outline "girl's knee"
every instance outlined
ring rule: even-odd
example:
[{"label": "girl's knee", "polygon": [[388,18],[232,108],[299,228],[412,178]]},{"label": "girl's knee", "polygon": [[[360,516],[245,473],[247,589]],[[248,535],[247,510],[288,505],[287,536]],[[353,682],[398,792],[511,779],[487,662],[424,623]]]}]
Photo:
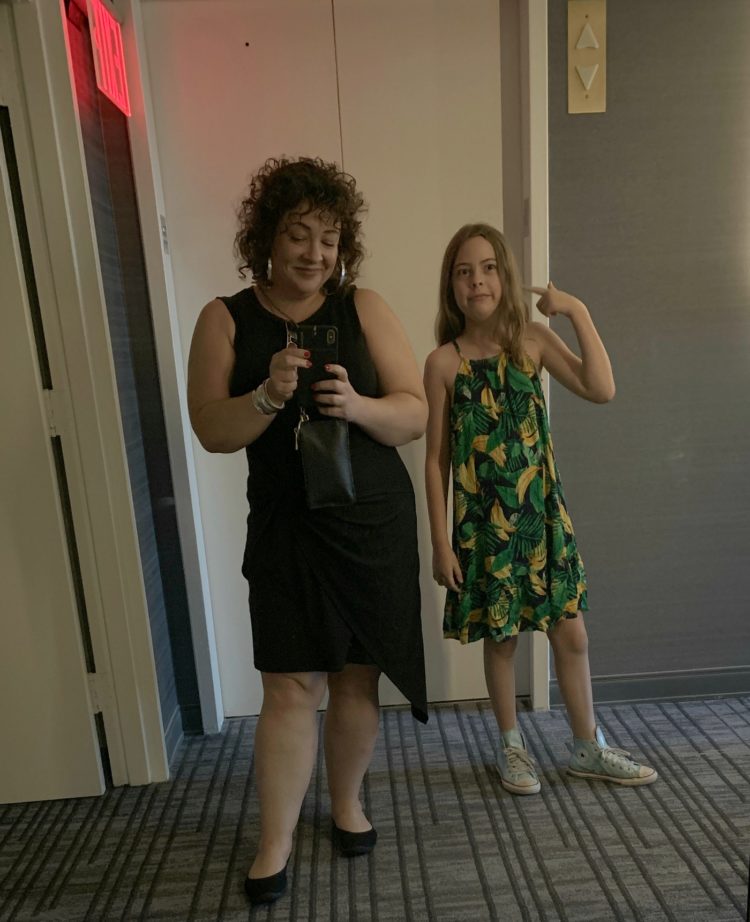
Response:
[{"label": "girl's knee", "polygon": [[549,631],[549,639],[555,653],[582,655],[588,654],[588,637],[583,618],[580,612],[575,618],[567,618],[560,621]]},{"label": "girl's knee", "polygon": [[326,690],[326,676],[322,673],[263,673],[262,677],[264,693],[263,704],[264,709],[279,707],[285,709],[300,708],[316,710],[320,707]]},{"label": "girl's knee", "polygon": [[484,638],[484,652],[493,658],[508,659],[512,659],[515,654],[518,643],[518,635],[498,641],[491,637]]}]

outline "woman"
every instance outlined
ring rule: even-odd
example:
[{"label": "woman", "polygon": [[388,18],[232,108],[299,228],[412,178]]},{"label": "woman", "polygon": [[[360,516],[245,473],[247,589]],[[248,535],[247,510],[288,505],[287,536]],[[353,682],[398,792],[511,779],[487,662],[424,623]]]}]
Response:
[{"label": "woman", "polygon": [[[427,720],[420,612],[415,508],[411,482],[395,448],[423,435],[428,410],[418,367],[400,322],[377,293],[353,287],[363,255],[360,234],[363,201],[352,178],[320,159],[270,160],[256,174],[240,210],[240,228],[235,241],[242,277],[249,268],[255,284],[231,297],[214,299],[203,309],[195,329],[189,363],[188,401],[193,429],[207,451],[230,452],[245,448],[249,464],[248,497],[250,508],[243,572],[249,582],[255,665],[262,673],[264,698],[255,736],[255,763],[260,803],[260,844],[245,884],[251,902],[271,902],[283,894],[293,833],[312,771],[317,747],[317,711],[328,688],[324,744],[335,842],[345,856],[367,853],[375,844],[377,833],[362,811],[358,793],[373,752],[378,728],[378,677],[384,671],[409,700],[416,718]],[[296,346],[300,323],[336,326],[339,361],[326,366],[331,377],[312,386],[319,416],[347,420],[356,502],[312,511],[307,506],[302,468],[294,432],[301,415],[297,391],[300,370],[310,367],[310,353]]]}]

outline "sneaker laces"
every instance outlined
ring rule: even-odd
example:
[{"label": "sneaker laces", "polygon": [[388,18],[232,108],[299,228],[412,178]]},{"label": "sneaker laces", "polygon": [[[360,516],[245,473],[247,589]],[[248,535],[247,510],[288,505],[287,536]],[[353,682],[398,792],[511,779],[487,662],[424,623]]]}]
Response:
[{"label": "sneaker laces", "polygon": [[622,769],[637,769],[639,764],[635,762],[628,751],[614,747],[607,746],[600,751],[602,760],[605,764],[609,764]]},{"label": "sneaker laces", "polygon": [[515,747],[506,747],[504,750],[508,763],[509,770],[514,773],[522,773],[526,772],[534,774],[535,770],[534,764],[531,758],[525,750]]}]

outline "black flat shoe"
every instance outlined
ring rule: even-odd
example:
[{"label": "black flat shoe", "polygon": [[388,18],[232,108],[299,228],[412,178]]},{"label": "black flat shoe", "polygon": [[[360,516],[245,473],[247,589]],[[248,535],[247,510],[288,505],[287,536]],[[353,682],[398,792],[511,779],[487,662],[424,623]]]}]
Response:
[{"label": "black flat shoe", "polygon": [[273,902],[280,898],[285,892],[287,887],[287,865],[282,870],[273,875],[261,878],[254,878],[246,877],[244,887],[251,904],[260,904]]},{"label": "black flat shoe", "polygon": [[339,829],[332,821],[332,839],[344,857],[354,857],[367,854],[373,850],[377,841],[377,832],[374,827],[363,832],[351,832]]}]

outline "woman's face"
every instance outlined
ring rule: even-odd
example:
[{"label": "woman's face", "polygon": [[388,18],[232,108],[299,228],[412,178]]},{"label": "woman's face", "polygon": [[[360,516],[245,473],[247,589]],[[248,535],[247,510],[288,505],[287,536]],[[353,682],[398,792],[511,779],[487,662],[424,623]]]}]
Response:
[{"label": "woman's face", "polygon": [[452,282],[454,297],[459,308],[466,318],[480,323],[493,315],[502,297],[502,285],[498,270],[498,264],[494,249],[491,243],[483,237],[475,236],[464,242],[458,250],[452,272]]},{"label": "woman's face", "polygon": [[309,211],[303,202],[298,209],[290,211],[281,221],[272,248],[272,282],[274,287],[288,290],[290,294],[309,295],[318,292],[333,273],[338,259],[340,231],[333,218],[319,211]]}]

